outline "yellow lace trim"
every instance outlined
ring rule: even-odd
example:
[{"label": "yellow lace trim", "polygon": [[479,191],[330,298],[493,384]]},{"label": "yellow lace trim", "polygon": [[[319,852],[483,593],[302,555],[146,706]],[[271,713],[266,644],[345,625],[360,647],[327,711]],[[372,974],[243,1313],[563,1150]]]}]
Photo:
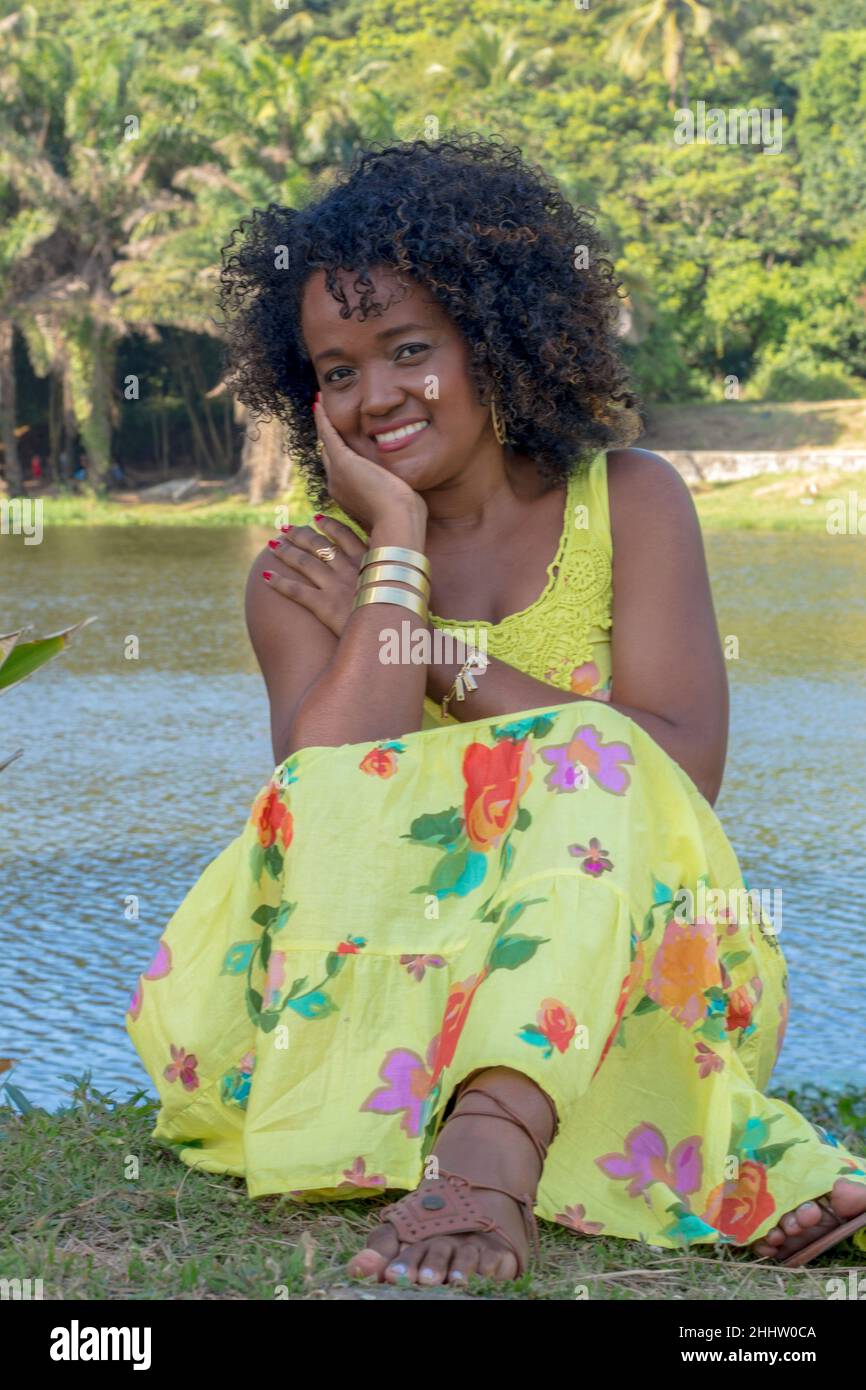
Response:
[{"label": "yellow lace trim", "polygon": [[[605,455],[600,453],[587,471],[569,476],[563,527],[557,554],[547,567],[547,583],[536,600],[523,610],[507,616],[498,623],[468,618],[443,618],[430,613],[430,622],[439,627],[471,627],[486,630],[488,654],[532,676],[569,691],[573,669],[595,659],[603,678],[610,668],[598,646],[610,642],[606,633],[612,622],[612,572]],[[575,524],[577,506],[586,505],[590,524],[584,530]]]}]

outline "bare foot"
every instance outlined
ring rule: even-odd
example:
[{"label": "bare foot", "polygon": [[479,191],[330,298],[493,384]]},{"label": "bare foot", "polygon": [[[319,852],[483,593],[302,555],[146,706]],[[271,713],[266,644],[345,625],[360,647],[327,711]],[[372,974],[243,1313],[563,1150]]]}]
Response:
[{"label": "bare foot", "polygon": [[[751,1246],[756,1255],[762,1258],[767,1257],[782,1261],[832,1229],[837,1223],[814,1201],[807,1201],[783,1216],[779,1224],[771,1229],[760,1241]],[[866,1187],[840,1178],[834,1183],[830,1200],[837,1215],[843,1223],[866,1211]]]},{"label": "bare foot", "polygon": [[[398,1283],[403,1277],[423,1286],[464,1283],[474,1274],[497,1280],[515,1279],[519,1268],[514,1253],[498,1234],[485,1232],[433,1236],[402,1247],[393,1224],[385,1220],[371,1233],[366,1247],[349,1262],[348,1273],[355,1277],[375,1277],[378,1282]],[[471,1181],[490,1184],[535,1197],[541,1170],[540,1158],[527,1135],[486,1097],[476,1092],[465,1096],[465,1109],[484,1111],[484,1115],[461,1115],[463,1097],[457,1101],[432,1150],[443,1169],[463,1175]],[[550,1143],[554,1119],[542,1092],[530,1078],[508,1068],[496,1066],[472,1076],[519,1114],[543,1143]],[[525,1217],[517,1201],[501,1193],[477,1189],[471,1193],[483,1214],[502,1225],[526,1261],[528,1245]],[[424,1179],[419,1185],[420,1192],[435,1191],[440,1179]]]}]

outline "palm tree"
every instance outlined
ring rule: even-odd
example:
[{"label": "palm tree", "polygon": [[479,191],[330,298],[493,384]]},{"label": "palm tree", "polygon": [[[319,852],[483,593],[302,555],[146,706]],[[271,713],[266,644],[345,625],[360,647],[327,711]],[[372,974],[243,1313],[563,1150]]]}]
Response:
[{"label": "palm tree", "polygon": [[670,107],[674,108],[687,106],[686,55],[690,44],[695,42],[704,52],[711,46],[717,60],[736,64],[740,55],[721,37],[721,19],[704,0],[647,0],[635,8],[631,7],[613,25],[608,53],[609,59],[620,64],[626,76],[640,79],[660,55],[662,74],[668,86]]},{"label": "palm tree", "polygon": [[492,23],[484,22],[474,28],[468,37],[459,44],[456,50],[457,64],[455,70],[457,76],[469,79],[475,87],[494,88],[512,85],[549,76],[554,58],[554,49],[550,47],[537,48],[529,51],[516,29],[502,30]]},{"label": "palm tree", "polygon": [[[210,142],[209,159],[177,170],[170,187],[141,202],[124,223],[128,238],[113,269],[112,285],[127,323],[179,326],[192,331],[219,335],[214,316],[219,246],[251,208],[275,202],[293,206],[304,199],[313,178],[340,169],[363,140],[394,138],[395,109],[389,98],[366,87],[370,66],[344,75],[344,92],[334,95],[323,91],[307,57],[275,53],[256,38],[243,44],[233,27],[186,69],[201,98],[192,120],[200,120]],[[236,408],[235,421],[246,428],[238,483],[253,501],[284,491],[290,462],[281,455],[282,439],[277,421],[257,422]]]},{"label": "palm tree", "polygon": [[25,271],[13,277],[14,297],[6,297],[6,315],[24,335],[35,373],[59,377],[68,431],[80,434],[89,462],[88,482],[99,485],[108,473],[118,393],[114,377],[117,343],[130,329],[112,289],[112,270],[127,236],[125,227],[154,195],[151,165],[185,164],[207,146],[194,142],[178,108],[184,87],[165,81],[163,71],[151,63],[146,37],[104,39],[96,50],[88,32],[69,28],[58,36],[39,29],[36,13],[28,10],[29,21],[9,36],[0,109],[0,187],[16,228],[39,228],[29,237]]}]

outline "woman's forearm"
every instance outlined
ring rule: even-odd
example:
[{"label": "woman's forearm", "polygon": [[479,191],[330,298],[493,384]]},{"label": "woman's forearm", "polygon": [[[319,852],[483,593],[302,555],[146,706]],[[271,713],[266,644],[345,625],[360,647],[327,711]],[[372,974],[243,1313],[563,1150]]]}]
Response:
[{"label": "woman's forearm", "polygon": [[[569,703],[598,706],[598,700],[564,691],[488,656],[486,671],[475,674],[477,689],[467,695],[465,701],[449,701],[449,713],[461,721],[504,717],[519,711]],[[627,716],[647,732],[686,772],[711,804],[716,800],[721,783],[724,765],[725,743],[710,737],[704,727],[675,722],[648,711],[606,700],[605,705]],[[449,690],[462,662],[436,663],[428,666],[427,695],[438,703]]]},{"label": "woman's forearm", "polygon": [[[390,663],[383,660],[383,633],[386,628],[400,631],[402,622],[409,622],[412,636],[416,630],[428,630],[428,623],[405,606],[374,602],[353,611],[345,625],[333,658],[301,699],[288,731],[285,757],[303,747],[330,746],[398,737],[421,728],[427,673],[426,663]],[[369,547],[400,546],[424,552],[426,540],[426,517],[407,510],[376,523],[369,536]],[[388,586],[409,589],[407,585],[390,581]]]}]

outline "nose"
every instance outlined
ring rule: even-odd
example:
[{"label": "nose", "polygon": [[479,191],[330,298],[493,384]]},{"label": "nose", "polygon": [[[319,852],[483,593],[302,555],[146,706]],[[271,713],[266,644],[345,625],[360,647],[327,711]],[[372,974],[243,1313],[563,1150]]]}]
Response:
[{"label": "nose", "polygon": [[374,425],[379,425],[404,405],[407,397],[405,385],[396,380],[389,364],[368,367],[363,379],[359,409],[361,420]]}]

